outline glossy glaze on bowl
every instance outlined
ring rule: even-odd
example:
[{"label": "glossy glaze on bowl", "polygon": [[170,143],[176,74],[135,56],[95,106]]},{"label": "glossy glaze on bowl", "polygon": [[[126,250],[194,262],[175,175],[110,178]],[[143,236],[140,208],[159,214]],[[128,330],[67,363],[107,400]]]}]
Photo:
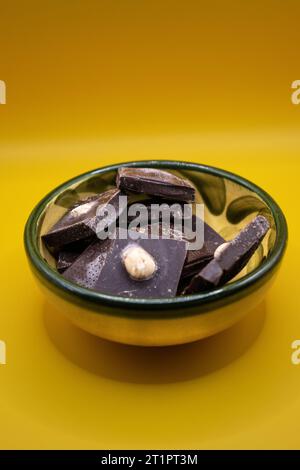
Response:
[{"label": "glossy glaze on bowl", "polygon": [[[28,220],[25,232],[25,244],[30,264],[36,276],[47,295],[75,324],[92,333],[105,338],[132,344],[151,345],[176,344],[191,341],[208,336],[230,326],[261,300],[270,283],[283,255],[286,244],[287,232],[286,222],[281,210],[269,195],[255,185],[240,177],[216,168],[183,162],[163,161],[143,161],[116,165],[92,171],[68,181],[47,195],[36,207]],[[191,179],[197,190],[197,202],[205,202],[205,220],[226,239],[231,239],[258,213],[265,215],[271,223],[271,230],[262,244],[242,272],[228,285],[204,293],[167,299],[135,299],[112,296],[89,290],[69,282],[56,272],[52,258],[40,241],[40,235],[46,232],[76,200],[108,189],[114,185],[117,168],[124,165],[129,166],[163,168]]]}]

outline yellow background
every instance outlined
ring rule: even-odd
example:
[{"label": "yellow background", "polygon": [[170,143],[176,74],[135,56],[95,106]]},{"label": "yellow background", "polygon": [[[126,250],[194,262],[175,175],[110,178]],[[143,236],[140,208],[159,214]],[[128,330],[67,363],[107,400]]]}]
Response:
[{"label": "yellow background", "polygon": [[[95,1],[57,0],[1,2],[0,77],[7,84],[7,105],[0,105],[1,208],[1,292],[0,337],[7,345],[7,365],[0,365],[0,448],[300,448],[300,366],[291,365],[291,341],[300,338],[299,267],[299,197],[300,106],[291,104],[291,83],[299,78],[300,6],[298,1],[211,1]],[[270,192],[285,212],[290,230],[289,248],[281,270],[264,304],[233,328],[213,338],[191,345],[153,350],[111,344],[91,337],[71,326],[49,307],[37,289],[28,269],[22,242],[24,224],[31,209],[42,196],[58,184],[81,172],[110,163],[143,158],[179,159],[215,165],[240,174],[252,180]]]}]

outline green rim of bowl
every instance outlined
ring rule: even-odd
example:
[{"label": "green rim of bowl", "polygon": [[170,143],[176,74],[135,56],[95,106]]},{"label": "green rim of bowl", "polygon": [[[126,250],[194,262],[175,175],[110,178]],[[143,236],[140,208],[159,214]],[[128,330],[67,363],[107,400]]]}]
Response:
[{"label": "green rim of bowl", "polygon": [[[244,178],[228,171],[205,165],[180,161],[156,160],[143,160],[116,164],[89,171],[67,181],[56,188],[45,196],[34,208],[27,221],[24,234],[24,242],[27,255],[40,279],[45,282],[52,284],[63,298],[67,294],[75,302],[80,304],[88,303],[91,308],[96,311],[103,304],[115,308],[126,309],[125,315],[130,316],[130,310],[140,310],[139,317],[148,316],[147,310],[169,310],[168,316],[172,317],[172,310],[174,310],[174,316],[178,316],[175,310],[190,307],[200,306],[222,301],[228,302],[244,295],[252,288],[258,287],[278,265],[285,251],[288,233],[286,220],[280,208],[270,195],[256,185]],[[256,269],[239,280],[216,289],[202,293],[165,299],[139,299],[127,298],[109,295],[90,290],[68,281],[46,263],[40,254],[38,247],[38,226],[40,218],[49,202],[72,184],[77,183],[91,176],[118,169],[120,166],[164,168],[179,170],[187,170],[198,171],[225,178],[234,182],[254,192],[265,202],[272,212],[276,228],[276,239],[272,251],[264,262]]]}]

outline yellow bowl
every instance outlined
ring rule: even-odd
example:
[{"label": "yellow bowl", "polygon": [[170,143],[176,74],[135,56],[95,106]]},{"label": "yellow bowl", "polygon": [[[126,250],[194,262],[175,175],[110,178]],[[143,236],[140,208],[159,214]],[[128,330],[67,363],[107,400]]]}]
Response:
[{"label": "yellow bowl", "polygon": [[[273,279],[285,251],[287,240],[287,225],[282,211],[273,199],[263,190],[244,178],[222,170],[204,165],[175,161],[150,160],[108,166],[88,172],[70,180],[55,189],[39,202],[32,212],[26,224],[24,238],[27,256],[34,275],[40,286],[51,303],[77,326],[97,336],[122,343],[149,346],[158,346],[180,344],[194,341],[212,335],[229,327],[235,323],[262,301]],[[203,293],[166,299],[134,299],[108,295],[84,288],[65,279],[54,269],[54,261],[41,242],[41,235],[64,214],[74,201],[83,196],[89,196],[113,186],[117,169],[122,166],[163,168],[189,178],[194,184],[197,190],[197,202],[205,203],[205,220],[226,239],[230,239],[258,213],[264,214],[270,222],[271,228],[267,236],[242,272],[229,284]]]}]

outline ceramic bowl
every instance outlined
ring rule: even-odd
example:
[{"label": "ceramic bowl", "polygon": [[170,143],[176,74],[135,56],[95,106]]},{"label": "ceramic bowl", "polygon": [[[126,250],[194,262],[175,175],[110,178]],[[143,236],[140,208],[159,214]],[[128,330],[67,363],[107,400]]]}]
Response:
[{"label": "ceramic bowl", "polygon": [[[102,338],[128,344],[151,346],[157,346],[187,343],[215,334],[231,326],[262,301],[274,278],[284,254],[287,241],[287,227],[284,215],[278,205],[265,191],[242,177],[223,170],[204,165],[177,161],[157,161],[149,160],[113,165],[87,172],[64,183],[45,196],[32,211],[25,228],[25,246],[30,266],[36,280],[50,302],[77,326]],[[205,220],[226,239],[231,239],[258,213],[265,214],[272,226],[263,242],[242,272],[230,283],[222,287],[203,293],[166,299],[142,299],[126,298],[104,294],[81,287],[64,279],[54,268],[54,261],[41,242],[41,237],[67,210],[77,199],[95,194],[113,186],[117,170],[120,166],[147,167],[166,169],[189,178],[197,188],[197,202],[205,203]]]}]

